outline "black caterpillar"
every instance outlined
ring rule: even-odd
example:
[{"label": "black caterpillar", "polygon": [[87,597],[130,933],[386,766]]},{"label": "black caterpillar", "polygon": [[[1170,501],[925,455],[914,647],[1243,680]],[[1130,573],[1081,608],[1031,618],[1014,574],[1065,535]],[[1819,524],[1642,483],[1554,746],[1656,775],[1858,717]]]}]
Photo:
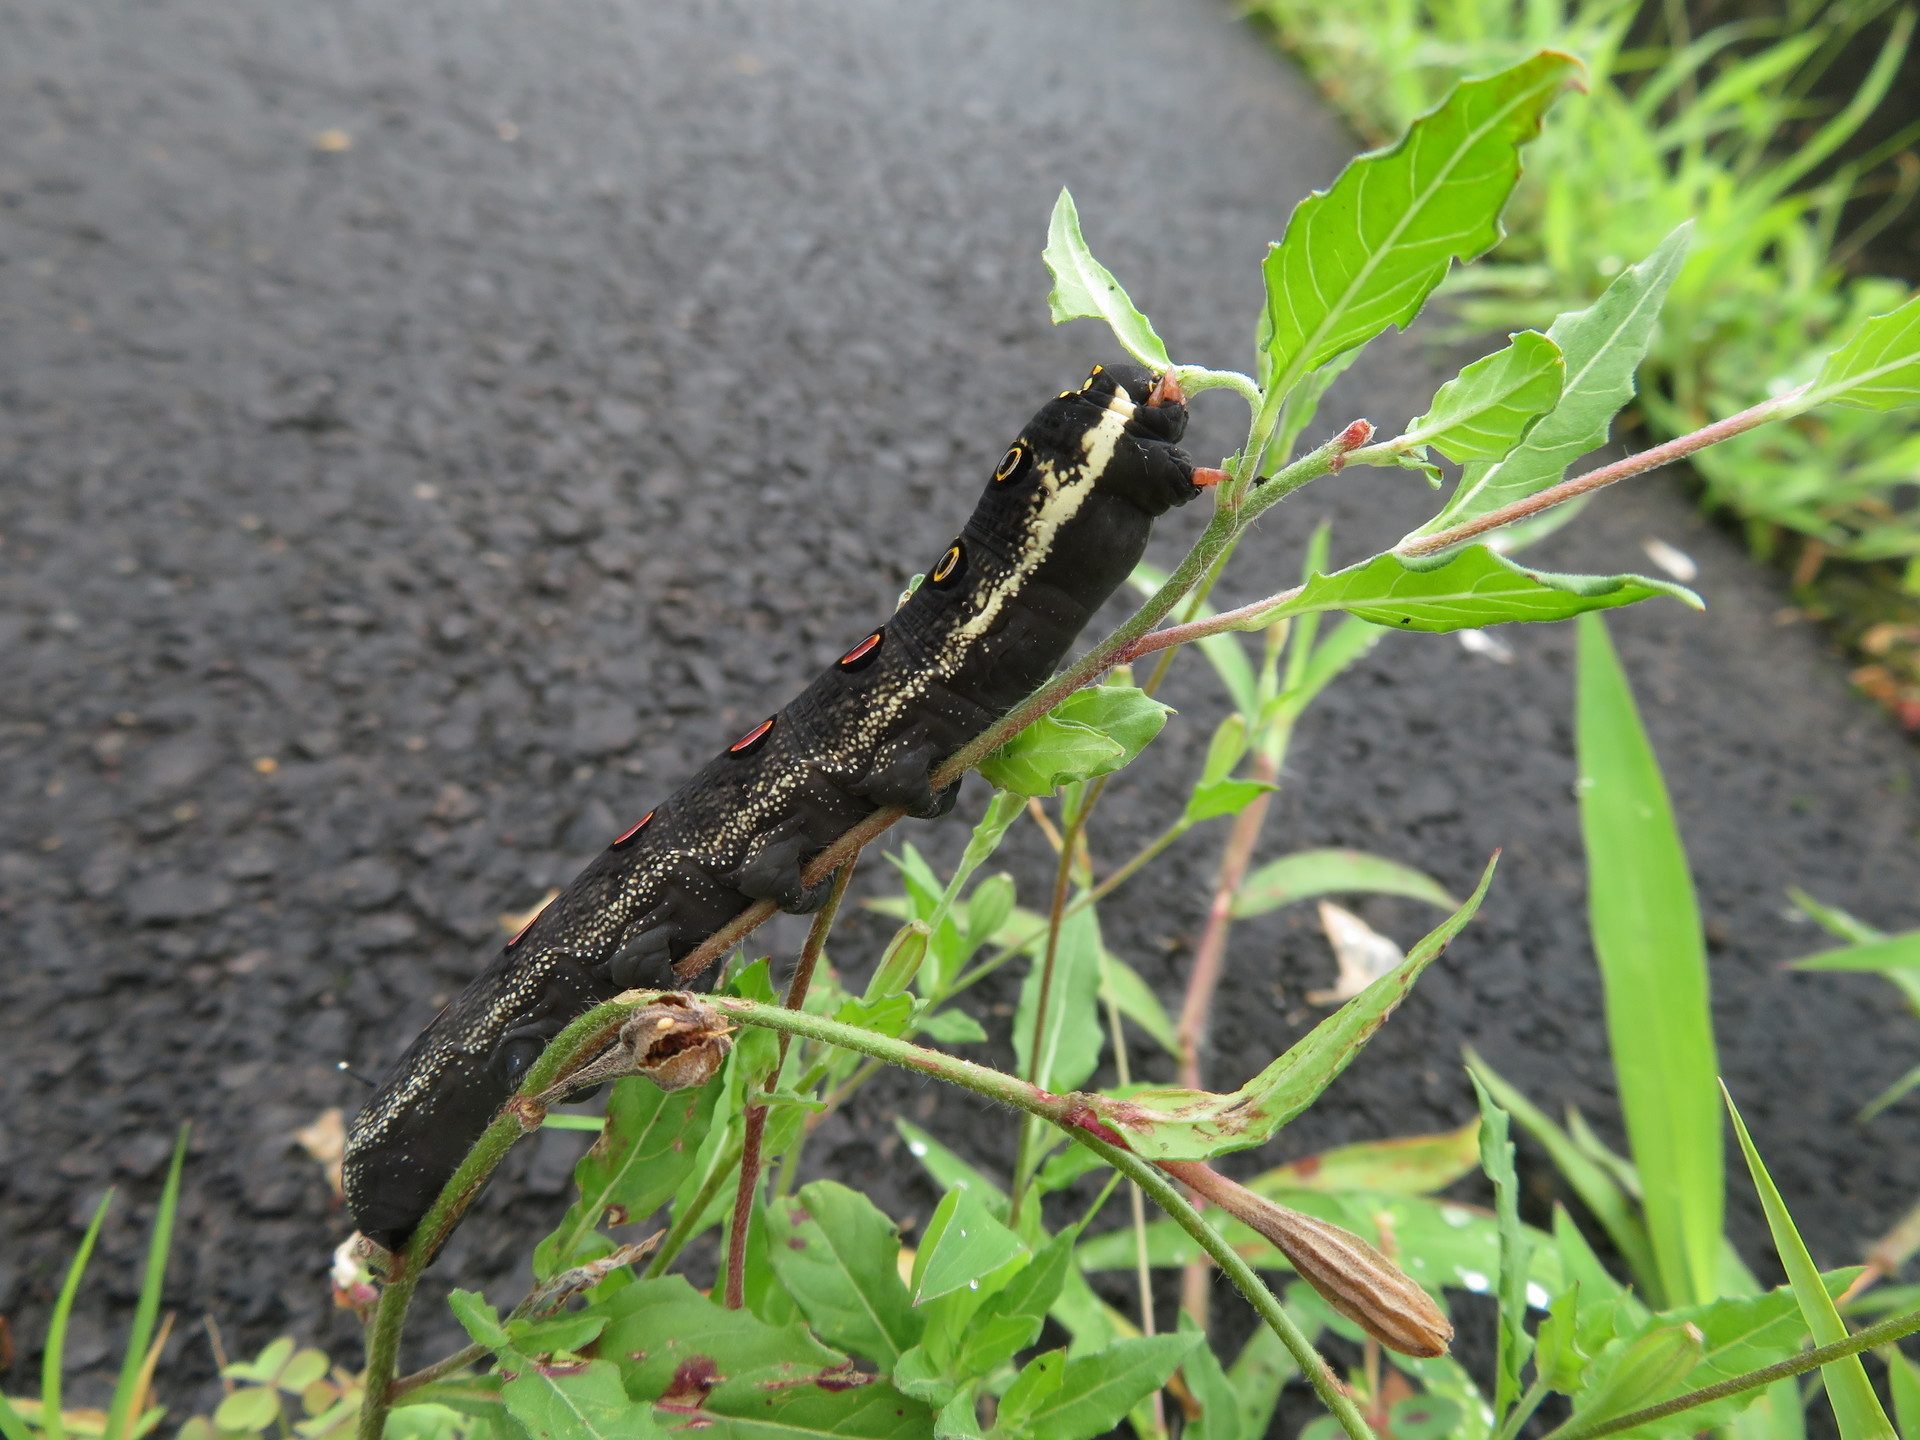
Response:
[{"label": "black caterpillar", "polygon": [[670,966],[758,899],[801,914],[823,905],[830,881],[808,889],[800,877],[809,860],[875,810],[893,805],[930,819],[950,810],[959,784],[934,793],[931,772],[1049,678],[1085,625],[1140,560],[1154,519],[1197,494],[1192,463],[1176,446],[1188,417],[1179,389],[1137,366],[1096,367],[1080,390],[1064,393],[1043,407],[1004,454],[965,528],[889,622],[860,641],[779,713],[759,723],[615,841],[486,968],[410,1047],[354,1122],[345,1153],[344,1192],[361,1232],[389,1250],[404,1242],[546,1043],[586,1010],[628,988],[677,984]]}]

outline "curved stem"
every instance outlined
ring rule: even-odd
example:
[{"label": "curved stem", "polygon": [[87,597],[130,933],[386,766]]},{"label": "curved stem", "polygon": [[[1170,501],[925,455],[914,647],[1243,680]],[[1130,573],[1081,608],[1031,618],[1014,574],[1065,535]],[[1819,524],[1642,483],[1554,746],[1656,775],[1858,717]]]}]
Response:
[{"label": "curved stem", "polygon": [[1573,1420],[1550,1433],[1546,1440],[1593,1440],[1633,1429],[1698,1406],[1790,1378],[1920,1331],[1920,1310],[1882,1322],[1836,1342],[1813,1349],[1781,1362],[1680,1396],[1651,1407],[1585,1426]]}]

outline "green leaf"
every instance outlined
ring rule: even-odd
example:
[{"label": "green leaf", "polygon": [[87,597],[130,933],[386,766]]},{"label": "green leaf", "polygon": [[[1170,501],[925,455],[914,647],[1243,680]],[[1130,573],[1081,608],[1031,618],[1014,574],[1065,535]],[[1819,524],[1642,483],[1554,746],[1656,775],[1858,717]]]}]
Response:
[{"label": "green leaf", "polygon": [[137,1418],[131,1411],[141,1388],[141,1380],[154,1333],[173,1233],[189,1129],[183,1124],[179,1130],[156,1213],[133,1320],[104,1431],[104,1440],[128,1440],[130,1427]]},{"label": "green leaf", "polygon": [[950,1007],[924,1016],[917,1023],[916,1030],[944,1045],[985,1042],[989,1037],[988,1033],[973,1016],[962,1010]]},{"label": "green leaf", "polygon": [[[1723,1084],[1722,1091],[1746,1163],[1766,1215],[1772,1240],[1815,1344],[1823,1347],[1846,1339],[1849,1332],[1747,1130],[1743,1120]],[[1857,1354],[1823,1366],[1820,1372],[1843,1440],[1895,1440],[1895,1435]]]},{"label": "green leaf", "polygon": [[1651,341],[1661,305],[1686,256],[1691,224],[1676,229],[1641,263],[1627,268],[1588,309],[1558,315],[1546,335],[1564,354],[1564,385],[1557,404],[1505,458],[1470,462],[1447,505],[1409,538],[1435,533],[1531,495],[1559,481],[1573,462],[1607,441],[1613,416],[1634,394],[1634,374]]},{"label": "green leaf", "polygon": [[544,1363],[527,1361],[522,1357],[503,1357],[502,1366],[525,1364],[500,1389],[507,1411],[532,1440],[649,1440],[663,1434],[646,1405],[630,1401],[614,1363],[602,1360]]},{"label": "green leaf", "polygon": [[1548,1319],[1539,1326],[1536,1338],[1536,1374],[1552,1391],[1571,1396],[1580,1391],[1589,1357],[1580,1346],[1578,1336],[1579,1286],[1577,1281],[1551,1302]]},{"label": "green leaf", "polygon": [[709,1126],[723,1082],[716,1078],[700,1088],[666,1093],[644,1077],[630,1077],[616,1082],[607,1102],[607,1118],[602,1134],[575,1166],[575,1181],[580,1194],[555,1231],[535,1248],[535,1276],[543,1281],[587,1258],[581,1249],[609,1209],[630,1220],[641,1220],[670,1198],[688,1174]]},{"label": "green leaf", "polygon": [[1030,1433],[1029,1422],[1034,1411],[1049,1398],[1058,1393],[1066,1368],[1066,1350],[1056,1349],[1034,1357],[1024,1366],[1001,1398],[998,1410],[998,1429],[1022,1435]]},{"label": "green leaf", "polygon": [[1482,1167],[1494,1188],[1500,1251],[1500,1277],[1496,1294],[1499,1307],[1495,1402],[1496,1416],[1504,1418],[1522,1392],[1521,1373],[1533,1346],[1525,1327],[1527,1303],[1528,1245],[1518,1215],[1518,1181],[1514,1163],[1514,1148],[1509,1138],[1509,1118],[1477,1078],[1472,1076],[1480,1111],[1479,1147]]},{"label": "green leaf", "polygon": [[1068,1361],[1057,1383],[1024,1409],[1023,1427],[1036,1440],[1089,1440],[1113,1428],[1134,1404],[1159,1388],[1203,1339],[1197,1331],[1177,1334],[1122,1339],[1100,1351]]},{"label": "green leaf", "polygon": [[802,1440],[805,1436],[848,1435],[859,1440],[926,1440],[932,1425],[931,1410],[884,1381],[864,1378],[843,1355],[823,1345],[800,1324],[769,1326],[746,1310],[729,1310],[694,1291],[681,1276],[670,1276],[633,1283],[602,1303],[611,1318],[597,1351],[619,1363],[627,1393],[635,1399],[674,1406],[672,1414],[661,1418],[674,1430],[698,1429],[739,1440]]},{"label": "green leaf", "polygon": [[1074,1226],[1060,1233],[1034,1253],[1030,1263],[1016,1273],[982,1305],[968,1324],[957,1367],[965,1374],[988,1375],[1036,1340],[1048,1313],[1058,1299],[1071,1268],[1078,1227]]},{"label": "green leaf", "polygon": [[1828,357],[1802,405],[1834,402],[1857,408],[1884,411],[1920,403],[1920,294],[1890,313],[1867,319],[1855,334]]},{"label": "green leaf", "polygon": [[1456,1433],[1463,1416],[1463,1407],[1454,1399],[1438,1395],[1421,1395],[1396,1402],[1390,1409],[1388,1429],[1395,1440],[1445,1440]]},{"label": "green leaf", "polygon": [[1455,463],[1499,461],[1509,454],[1560,399],[1565,366],[1559,347],[1548,337],[1531,330],[1511,335],[1509,346],[1470,364],[1436,393],[1427,413],[1412,421],[1394,444],[1397,449],[1430,446]]},{"label": "green leaf", "polygon": [[[1059,1093],[1076,1089],[1095,1071],[1105,1039],[1097,1004],[1102,946],[1095,907],[1088,906],[1063,918],[1056,948],[1053,978],[1047,997],[1049,1011],[1039,1063],[1030,1076],[1035,1083]],[[1013,1046],[1024,1073],[1033,1051],[1034,1024],[1044,975],[1044,939],[1034,947],[1033,963],[1023,981],[1013,1025]]]},{"label": "green leaf", "polygon": [[896,992],[875,999],[851,998],[840,1006],[833,1017],[837,1021],[890,1037],[902,1035],[911,1021],[915,1006],[912,997],[904,993]]},{"label": "green leaf", "polygon": [[1889,1386],[1894,1405],[1897,1428],[1903,1436],[1920,1436],[1920,1374],[1916,1373],[1915,1364],[1894,1346],[1887,1346],[1879,1352],[1887,1365],[1889,1374]]},{"label": "green leaf", "polygon": [[1441,633],[1505,623],[1559,621],[1590,611],[1630,604],[1664,594],[1699,610],[1705,605],[1690,589],[1667,581],[1631,574],[1598,577],[1527,570],[1481,544],[1450,551],[1442,564],[1430,569],[1413,569],[1390,552],[1328,575],[1314,574],[1298,594],[1260,617],[1263,624],[1284,616],[1340,610],[1390,629]]},{"label": "green leaf", "polygon": [[1578,632],[1576,728],[1580,807],[1589,883],[1589,922],[1604,984],[1609,1040],[1631,1151],[1643,1184],[1645,1221],[1668,1305],[1714,1299],[1724,1208],[1723,1128],[1715,1093],[1717,1069],[1704,946],[1693,884],[1665,785],[1622,668],[1599,619],[1584,619]]},{"label": "green leaf", "polygon": [[237,1388],[223,1398],[212,1417],[217,1430],[233,1432],[259,1432],[270,1428],[281,1415],[281,1401],[274,1389],[249,1385]]},{"label": "green leaf", "polygon": [[1137,971],[1110,953],[1102,946],[1099,958],[1101,999],[1114,1005],[1122,1015],[1141,1028],[1177,1060],[1183,1055],[1173,1023],[1158,998]]},{"label": "green leaf", "polygon": [[1122,1132],[1132,1150],[1150,1159],[1197,1159],[1261,1144],[1307,1107],[1364,1047],[1424,970],[1473,915],[1491,882],[1495,862],[1490,861],[1473,895],[1446,921],[1414,946],[1405,960],[1331,1015],[1291,1049],[1237,1091],[1227,1096],[1174,1088],[1146,1089],[1125,1100],[1092,1098],[1102,1118]]},{"label": "green leaf", "polygon": [[[1257,1440],[1266,1435],[1282,1388],[1298,1371],[1298,1364],[1273,1329],[1261,1324],[1252,1333],[1229,1369],[1228,1378],[1233,1387],[1240,1414],[1239,1434],[1247,1440]],[[1293,1317],[1310,1344],[1317,1340],[1319,1327],[1303,1314],[1293,1313]]]},{"label": "green leaf", "polygon": [[1271,248],[1263,266],[1266,294],[1259,339],[1262,384],[1283,396],[1308,371],[1414,316],[1455,259],[1473,259],[1500,239],[1499,215],[1520,172],[1519,147],[1537,135],[1542,115],[1579,66],[1571,57],[1547,52],[1489,78],[1460,83],[1439,107],[1417,120],[1399,143],[1352,161],[1327,191],[1312,194],[1295,209],[1282,240]]},{"label": "green leaf", "polygon": [[894,1125],[910,1153],[943,1191],[961,1187],[969,1188],[997,1219],[1005,1216],[1007,1196],[983,1174],[921,1128],[903,1119],[896,1118]]},{"label": "green leaf", "polygon": [[110,1187],[101,1197],[65,1276],[50,1319],[42,1358],[41,1427],[46,1440],[61,1440],[65,1433],[61,1409],[64,1353],[67,1331],[75,1298],[114,1194]]},{"label": "green leaf", "polygon": [[1339,893],[1389,894],[1422,900],[1443,909],[1453,910],[1459,904],[1439,884],[1420,871],[1391,860],[1355,850],[1334,848],[1296,852],[1265,864],[1248,876],[1233,899],[1233,913],[1237,919],[1258,915],[1304,899]]},{"label": "green leaf", "polygon": [[1646,1230],[1635,1204],[1608,1171],[1583,1151],[1567,1134],[1469,1047],[1465,1054],[1471,1073],[1520,1124],[1546,1149],[1555,1166],[1605,1230],[1642,1287],[1657,1295],[1660,1277]]},{"label": "green leaf", "polygon": [[1330,1192],[1364,1190],[1407,1195],[1427,1195],[1444,1188],[1478,1166],[1478,1122],[1470,1122],[1453,1131],[1350,1144],[1314,1154],[1265,1172],[1248,1185],[1263,1194],[1279,1190],[1311,1189]]},{"label": "green leaf", "polygon": [[1103,319],[1132,357],[1155,371],[1165,371],[1171,364],[1162,341],[1107,269],[1094,259],[1084,240],[1076,207],[1067,189],[1062,189],[1052,213],[1043,259],[1055,280],[1048,302],[1053,324],[1079,318]]},{"label": "green leaf", "polygon": [[1625,1345],[1604,1377],[1596,1375],[1589,1389],[1576,1401],[1571,1422],[1584,1427],[1658,1402],[1683,1389],[1685,1378],[1695,1369],[1704,1351],[1704,1338],[1698,1329],[1686,1323],[1662,1323]]},{"label": "green leaf", "polygon": [[1032,797],[1051,796],[1061,784],[1108,774],[1125,766],[1163,727],[1172,710],[1134,687],[1094,686],[1076,692],[986,758],[978,769],[997,788]]},{"label": "green leaf", "polygon": [[919,1342],[922,1323],[898,1274],[899,1237],[895,1225],[864,1196],[836,1182],[822,1180],[803,1187],[797,1197],[772,1201],[767,1210],[769,1258],[781,1282],[820,1338],[875,1362],[883,1373],[889,1372],[900,1354]]},{"label": "green leaf", "polygon": [[[1257,1440],[1261,1432],[1247,1433],[1242,1430],[1243,1415],[1236,1392],[1224,1369],[1204,1338],[1184,1360],[1182,1372],[1187,1389],[1201,1408],[1201,1416],[1188,1422],[1182,1432],[1183,1440]],[[1183,1310],[1178,1317],[1180,1333],[1200,1333],[1192,1317]]]},{"label": "green leaf", "polygon": [[917,1306],[966,1287],[1025,1253],[1028,1247],[992,1214],[987,1203],[968,1186],[949,1190],[936,1208],[913,1262],[911,1303]]},{"label": "green leaf", "polygon": [[1792,962],[1792,968],[1817,971],[1883,972],[1898,970],[1920,970],[1920,931],[1912,931],[1872,941],[1831,950]]},{"label": "green leaf", "polygon": [[496,1351],[506,1348],[511,1342],[505,1327],[501,1322],[497,1310],[478,1293],[456,1289],[449,1294],[448,1305],[474,1343]]},{"label": "green leaf", "polygon": [[1271,793],[1280,788],[1277,784],[1254,780],[1229,779],[1199,785],[1191,793],[1182,818],[1184,823],[1193,824],[1230,814],[1237,815],[1261,795]]}]

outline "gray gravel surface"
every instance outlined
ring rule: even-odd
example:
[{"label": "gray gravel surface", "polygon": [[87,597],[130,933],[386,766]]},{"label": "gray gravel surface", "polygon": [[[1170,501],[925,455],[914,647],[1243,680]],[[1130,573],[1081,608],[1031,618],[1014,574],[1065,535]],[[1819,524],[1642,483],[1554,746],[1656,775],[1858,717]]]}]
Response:
[{"label": "gray gravel surface", "polygon": [[[185,0],[89,7],[13,0],[0,65],[0,653],[5,653],[0,900],[13,941],[0,985],[0,1302],[18,1346],[12,1389],[36,1358],[57,1276],[103,1188],[120,1190],[68,1349],[85,1401],[103,1393],[173,1127],[196,1125],[167,1303],[183,1317],[162,1398],[205,1404],[211,1360],[194,1322],[213,1315],[236,1351],[287,1331],[353,1356],[353,1328],[327,1304],[324,1265],[346,1222],[292,1131],[362,1093],[334,1065],[383,1066],[496,944],[499,914],[526,906],[866,628],[958,525],[984,472],[1034,405],[1112,349],[1091,326],[1048,328],[1038,248],[1057,187],[1073,186],[1092,240],[1187,358],[1245,365],[1262,244],[1352,150],[1294,73],[1208,0],[913,3],[241,4]],[[1708,916],[1724,1065],[1821,1260],[1844,1262],[1920,1192],[1913,1107],[1856,1130],[1852,1110],[1910,1063],[1917,1031],[1871,979],[1782,976],[1774,963],[1820,943],[1781,915],[1792,882],[1891,928],[1920,924],[1914,753],[1846,688],[1842,664],[1726,540],[1657,480],[1604,501],[1540,555],[1570,568],[1645,568],[1638,541],[1657,534],[1697,557],[1708,613],[1650,605],[1614,625],[1670,772]],[[1439,637],[1390,637],[1304,724],[1263,851],[1353,843],[1419,864],[1459,887],[1502,845],[1499,887],[1476,923],[1329,1097],[1253,1165],[1339,1141],[1456,1125],[1472,1113],[1456,1057],[1469,1040],[1550,1106],[1574,1100],[1612,1134],[1613,1098],[1584,929],[1569,727],[1571,632],[1508,632],[1509,665]],[[1304,1031],[1331,962],[1304,912],[1238,931],[1209,1071],[1232,1082]],[[1002,1164],[1012,1128],[907,1080],[880,1083],[811,1150],[817,1171],[873,1181],[892,1214],[922,1216],[934,1197],[890,1137],[905,1112]],[[1406,479],[1362,471],[1323,484],[1269,521],[1227,587],[1242,596],[1285,583],[1313,520],[1331,517],[1342,556],[1402,533],[1431,501]],[[548,1136],[516,1157],[436,1272],[511,1300],[520,1254],[562,1204],[576,1137]],[[1109,940],[1172,996],[1200,925],[1217,836],[1193,837],[1111,907]],[[1172,810],[1222,703],[1201,665],[1174,671],[1182,718],[1107,803],[1098,850],[1117,858]],[[1330,399],[1325,419],[1397,421],[1423,408],[1439,358],[1408,343],[1377,347]],[[1236,402],[1210,395],[1198,410],[1196,454],[1231,445]],[[1430,917],[1378,901],[1358,908],[1404,943]],[[883,932],[860,919],[838,952],[857,971]],[[1764,1229],[1741,1197],[1735,1231],[1765,1269]],[[449,1341],[448,1324],[422,1313],[418,1357]],[[1156,542],[1169,558],[1201,518],[1184,514]],[[961,825],[911,837],[950,854]]]}]

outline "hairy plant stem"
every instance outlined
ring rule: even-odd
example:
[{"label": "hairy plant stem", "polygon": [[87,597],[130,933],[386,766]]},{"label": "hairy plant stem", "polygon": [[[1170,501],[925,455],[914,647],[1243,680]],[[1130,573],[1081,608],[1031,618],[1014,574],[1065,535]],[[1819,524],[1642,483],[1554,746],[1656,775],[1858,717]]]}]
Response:
[{"label": "hairy plant stem", "polygon": [[[1571,478],[1432,535],[1405,538],[1390,552],[1402,556],[1428,556],[1584,495],[1683,458],[1699,450],[1769,422],[1797,413],[1797,403],[1810,387],[1805,386],[1647,450]],[[1354,460],[1392,447],[1390,443],[1355,452]]]},{"label": "hairy plant stem", "polygon": [[[761,1167],[761,1148],[768,1110],[764,1103],[748,1105],[744,1114],[742,1155],[728,1239],[725,1297],[726,1309],[743,1309],[745,1252]],[[837,871],[826,904],[816,913],[796,963],[783,1003],[787,1009],[802,1008],[816,967],[852,874],[854,862],[850,860]],[[770,1074],[759,1081],[759,1089],[777,1088],[784,1068],[791,1037],[782,1032],[777,1038],[777,1055]]]},{"label": "hairy plant stem", "polygon": [[[508,1109],[493,1121],[449,1180],[406,1244],[392,1254],[380,1298],[367,1331],[365,1388],[358,1428],[359,1440],[380,1440],[391,1403],[402,1329],[418,1279],[490,1175],[525,1131],[522,1121]],[[525,1101],[544,1092],[609,1044],[631,1007],[601,1005],[572,1023],[550,1043],[528,1072],[515,1099]]]},{"label": "hairy plant stem", "polygon": [[1085,1124],[1084,1102],[1060,1095],[976,1063],[831,1020],[735,997],[714,997],[713,1006],[740,1023],[762,1026],[847,1048],[966,1088],[1059,1126],[1072,1140],[1087,1146],[1146,1193],[1210,1255],[1283,1342],[1321,1398],[1353,1440],[1372,1440],[1372,1433],[1350,1395],[1256,1272],[1184,1197],[1171,1179],[1157,1166],[1101,1138]]},{"label": "hairy plant stem", "polygon": [[1583,1425],[1573,1420],[1550,1432],[1545,1440],[1594,1440],[1633,1429],[1704,1404],[1772,1384],[1920,1332],[1920,1311],[1914,1311],[1857,1332],[1843,1340],[1812,1349],[1778,1363],[1603,1422]]}]

